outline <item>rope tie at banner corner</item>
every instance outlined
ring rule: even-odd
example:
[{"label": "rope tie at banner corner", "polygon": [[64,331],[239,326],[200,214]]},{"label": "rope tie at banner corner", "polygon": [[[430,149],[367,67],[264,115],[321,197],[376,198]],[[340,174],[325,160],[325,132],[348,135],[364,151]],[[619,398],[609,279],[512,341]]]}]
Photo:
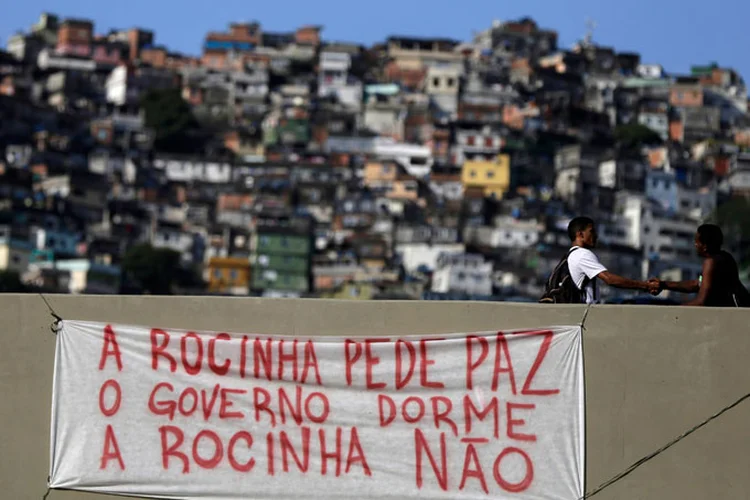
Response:
[{"label": "rope tie at banner corner", "polygon": [[45,296],[40,292],[39,295],[49,310],[50,314],[54,320],[50,327],[51,332],[56,335],[60,329],[63,318],[56,313]]},{"label": "rope tie at banner corner", "polygon": [[46,491],[43,496],[42,499],[43,500],[47,500],[51,492],[51,487],[49,486],[50,482],[50,476],[48,476],[47,479],[47,486],[48,484]]}]

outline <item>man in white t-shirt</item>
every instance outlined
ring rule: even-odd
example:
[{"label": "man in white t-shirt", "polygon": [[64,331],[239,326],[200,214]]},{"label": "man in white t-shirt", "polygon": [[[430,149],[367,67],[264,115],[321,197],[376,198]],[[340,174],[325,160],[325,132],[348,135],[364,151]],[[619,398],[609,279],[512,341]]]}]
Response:
[{"label": "man in white t-shirt", "polygon": [[569,270],[572,280],[580,290],[585,290],[586,304],[598,303],[600,298],[598,279],[609,285],[618,288],[639,290],[653,292],[658,291],[657,284],[644,281],[633,280],[610,273],[601,263],[598,258],[591,249],[595,247],[597,242],[597,234],[593,220],[587,217],[576,217],[568,224],[568,234],[573,244],[567,260]]}]

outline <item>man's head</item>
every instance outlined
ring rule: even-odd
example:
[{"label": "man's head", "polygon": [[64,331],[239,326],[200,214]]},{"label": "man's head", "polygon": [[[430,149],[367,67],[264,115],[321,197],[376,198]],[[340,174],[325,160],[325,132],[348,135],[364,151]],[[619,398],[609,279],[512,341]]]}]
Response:
[{"label": "man's head", "polygon": [[590,217],[576,217],[568,224],[568,234],[573,244],[585,248],[592,248],[596,246],[597,240],[597,234],[594,222]]},{"label": "man's head", "polygon": [[704,257],[720,251],[723,243],[723,233],[719,226],[712,224],[704,224],[699,226],[695,235],[695,247],[699,256]]}]

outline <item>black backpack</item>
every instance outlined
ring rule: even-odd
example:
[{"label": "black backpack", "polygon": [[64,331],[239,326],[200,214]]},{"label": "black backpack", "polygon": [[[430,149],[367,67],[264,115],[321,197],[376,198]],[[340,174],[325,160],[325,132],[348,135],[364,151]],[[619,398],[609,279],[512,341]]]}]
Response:
[{"label": "black backpack", "polygon": [[584,289],[589,279],[585,278],[581,290],[577,287],[570,274],[568,263],[568,259],[571,253],[580,247],[576,247],[571,249],[561,260],[555,268],[547,281],[544,294],[539,301],[541,303],[570,303],[575,304],[586,303]]}]

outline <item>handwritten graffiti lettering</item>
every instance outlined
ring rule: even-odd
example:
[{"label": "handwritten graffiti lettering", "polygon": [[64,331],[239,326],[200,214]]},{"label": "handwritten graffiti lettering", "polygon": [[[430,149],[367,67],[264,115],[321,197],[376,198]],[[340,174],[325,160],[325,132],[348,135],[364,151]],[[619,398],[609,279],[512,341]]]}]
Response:
[{"label": "handwritten graffiti lettering", "polygon": [[173,498],[376,498],[380,497],[466,499],[487,498],[579,498],[583,492],[583,390],[579,327],[553,327],[537,330],[423,336],[330,338],[284,337],[65,321],[58,336],[52,431],[52,487],[137,496]]}]

